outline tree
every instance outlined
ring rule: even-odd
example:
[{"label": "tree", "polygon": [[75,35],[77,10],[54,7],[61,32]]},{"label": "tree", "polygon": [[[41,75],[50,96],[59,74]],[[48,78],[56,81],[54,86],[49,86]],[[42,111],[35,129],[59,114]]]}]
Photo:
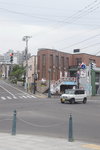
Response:
[{"label": "tree", "polygon": [[24,67],[19,65],[15,65],[13,68],[11,73],[10,74],[11,79],[13,79],[18,81],[22,81],[25,73],[25,68]]}]

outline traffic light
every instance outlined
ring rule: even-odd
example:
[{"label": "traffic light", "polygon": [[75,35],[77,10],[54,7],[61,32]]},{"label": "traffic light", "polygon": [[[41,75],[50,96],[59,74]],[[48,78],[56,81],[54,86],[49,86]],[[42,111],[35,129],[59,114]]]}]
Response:
[{"label": "traffic light", "polygon": [[11,53],[10,56],[10,62],[13,62],[13,53]]},{"label": "traffic light", "polygon": [[94,66],[94,64],[92,63],[90,63],[90,69],[92,70]]}]

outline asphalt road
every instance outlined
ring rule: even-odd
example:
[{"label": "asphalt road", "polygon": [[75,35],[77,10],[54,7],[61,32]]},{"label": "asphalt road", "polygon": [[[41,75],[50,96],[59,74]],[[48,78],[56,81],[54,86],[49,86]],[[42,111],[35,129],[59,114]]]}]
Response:
[{"label": "asphalt road", "polygon": [[72,114],[73,122],[73,131],[74,139],[87,142],[100,143],[100,101],[98,96],[98,100],[88,100],[87,104],[78,103],[76,104],[61,104],[59,98],[38,98],[33,96],[13,87],[10,85],[6,84],[2,81],[0,81],[0,132],[2,132],[11,133],[12,125],[13,111],[17,109],[17,133],[40,135],[55,137],[68,138],[68,129],[69,117],[70,113]]}]

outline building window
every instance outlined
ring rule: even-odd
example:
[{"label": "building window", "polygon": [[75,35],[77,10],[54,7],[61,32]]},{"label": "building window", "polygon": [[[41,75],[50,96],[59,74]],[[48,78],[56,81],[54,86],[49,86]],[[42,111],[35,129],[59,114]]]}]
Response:
[{"label": "building window", "polygon": [[53,55],[50,55],[50,62],[51,74],[51,81],[53,78]]},{"label": "building window", "polygon": [[77,66],[82,63],[82,58],[76,58],[76,63],[75,63]]},{"label": "building window", "polygon": [[50,65],[52,69],[53,66],[53,55],[50,55]]},{"label": "building window", "polygon": [[43,54],[42,57],[42,65],[45,66],[46,62],[46,55]]},{"label": "building window", "polygon": [[96,72],[96,76],[95,80],[96,82],[100,82],[100,73],[98,72]]},{"label": "building window", "polygon": [[45,80],[46,76],[46,55],[44,53],[42,56],[42,78],[44,78]]},{"label": "building window", "polygon": [[38,56],[38,70],[40,70],[40,56]]},{"label": "building window", "polygon": [[56,67],[59,68],[59,58],[60,57],[56,56],[56,60],[55,64],[56,62]]},{"label": "building window", "polygon": [[95,63],[97,62],[93,59],[89,59],[89,63]]},{"label": "building window", "polygon": [[67,56],[66,61],[66,66],[65,64],[67,70],[69,66],[69,58]]},{"label": "building window", "polygon": [[61,66],[62,76],[64,76],[64,57],[61,57]]},{"label": "building window", "polygon": [[58,80],[59,78],[59,56],[56,56],[55,61],[55,80]]}]

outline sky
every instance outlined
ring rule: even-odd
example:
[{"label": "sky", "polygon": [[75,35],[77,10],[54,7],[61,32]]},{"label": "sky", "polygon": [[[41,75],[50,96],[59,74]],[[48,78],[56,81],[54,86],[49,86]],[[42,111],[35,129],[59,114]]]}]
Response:
[{"label": "sky", "polygon": [[3,54],[10,50],[17,51],[21,51],[25,50],[25,41],[22,40],[24,36],[31,36],[28,43],[28,52],[32,54],[32,55],[36,55],[38,50],[38,49],[43,48],[55,49],[63,52],[72,53],[74,49],[80,49],[81,54],[82,53],[87,53],[95,55],[100,55],[100,0],[15,0],[0,0],[0,54]]}]

